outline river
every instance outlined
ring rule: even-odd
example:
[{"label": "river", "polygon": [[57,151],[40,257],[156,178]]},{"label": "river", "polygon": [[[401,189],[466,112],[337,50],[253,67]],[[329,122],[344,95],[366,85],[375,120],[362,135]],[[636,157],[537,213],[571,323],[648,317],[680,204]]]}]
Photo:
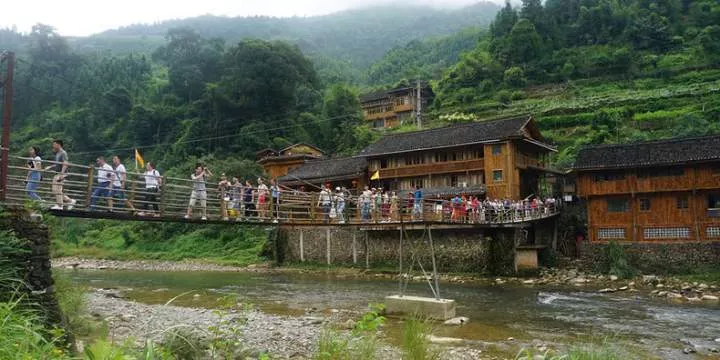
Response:
[{"label": "river", "polygon": [[[716,304],[674,304],[665,299],[655,299],[640,293],[599,294],[593,291],[567,287],[553,288],[540,288],[515,285],[441,284],[442,296],[458,301],[457,314],[471,319],[467,325],[460,327],[437,326],[434,335],[472,340],[485,350],[507,356],[526,346],[566,347],[572,344],[603,341],[620,344],[630,349],[640,358],[683,359],[720,357],[709,351],[720,346],[714,339],[720,338],[720,307]],[[281,274],[233,272],[180,272],[89,270],[60,270],[69,273],[74,281],[95,288],[120,288],[131,300],[151,304],[163,303],[180,294],[190,292],[174,301],[175,306],[212,307],[218,298],[230,294],[238,295],[245,302],[255,304],[265,312],[287,315],[301,315],[310,307],[322,312],[332,309],[364,310],[369,303],[382,303],[384,296],[398,293],[398,283],[390,280],[346,278],[330,275],[285,273]],[[430,296],[428,284],[410,283],[407,294]],[[396,320],[390,320],[387,331],[392,343],[400,329]],[[699,351],[694,355],[683,354],[683,350],[691,346]]]}]

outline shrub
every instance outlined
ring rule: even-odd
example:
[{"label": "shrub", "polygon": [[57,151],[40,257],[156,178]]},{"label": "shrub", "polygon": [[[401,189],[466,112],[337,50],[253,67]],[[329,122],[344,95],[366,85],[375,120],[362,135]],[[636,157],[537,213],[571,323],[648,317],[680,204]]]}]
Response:
[{"label": "shrub", "polygon": [[603,266],[608,274],[617,276],[624,279],[633,277],[637,272],[635,268],[630,264],[624,249],[620,244],[615,241],[611,241],[604,249],[604,262]]},{"label": "shrub", "polygon": [[504,72],[504,80],[507,85],[514,88],[518,88],[523,87],[527,84],[527,80],[523,69],[519,67],[511,67]]}]

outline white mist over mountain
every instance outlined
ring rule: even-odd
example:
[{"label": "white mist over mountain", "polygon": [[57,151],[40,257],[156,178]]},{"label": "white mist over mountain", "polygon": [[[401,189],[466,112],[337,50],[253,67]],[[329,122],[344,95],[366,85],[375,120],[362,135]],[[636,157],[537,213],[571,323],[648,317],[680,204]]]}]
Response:
[{"label": "white mist over mountain", "polygon": [[[54,0],[38,0],[34,1],[16,1],[5,4],[0,22],[0,27],[14,27],[23,32],[29,32],[34,24],[42,23],[54,26],[64,36],[83,36],[126,25],[138,23],[153,23],[165,20],[183,18],[209,14],[223,16],[251,16],[260,15],[280,17],[323,15],[354,8],[363,8],[381,5],[397,5],[430,6],[438,8],[456,8],[477,3],[479,0],[409,0],[405,1],[393,0],[266,0],[262,1],[236,0],[205,0],[201,1],[179,0],[125,0],[121,1],[73,0],[58,1]],[[502,4],[505,0],[487,0]]]}]

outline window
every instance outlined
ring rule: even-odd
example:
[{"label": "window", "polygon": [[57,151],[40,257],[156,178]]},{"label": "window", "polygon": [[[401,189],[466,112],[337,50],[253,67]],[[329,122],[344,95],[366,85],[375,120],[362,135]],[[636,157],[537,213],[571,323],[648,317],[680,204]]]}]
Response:
[{"label": "window", "polygon": [[501,144],[493,144],[492,147],[492,155],[501,155],[502,153],[502,149],[503,145]]},{"label": "window", "polygon": [[627,212],[628,210],[628,200],[626,199],[611,199],[607,200],[607,207],[608,207],[607,211],[613,213]]},{"label": "window", "polygon": [[424,182],[425,178],[421,177],[416,177],[418,178],[412,178],[410,181],[411,189],[414,189],[419,186],[419,187],[423,188],[424,186]]},{"label": "window", "polygon": [[621,172],[608,172],[604,173],[598,173],[594,175],[594,181],[596,182],[611,181],[624,180],[625,178],[625,174]]},{"label": "window", "polygon": [[716,194],[712,194],[708,195],[708,209],[716,209],[720,208],[720,193],[714,193]]},{"label": "window", "polygon": [[381,128],[385,126],[385,122],[384,119],[379,119],[381,120],[377,120],[373,121],[373,127],[376,128]]},{"label": "window", "polygon": [[706,237],[711,238],[719,238],[720,236],[720,226],[710,226],[706,228]]},{"label": "window", "polygon": [[639,205],[640,211],[649,211],[651,207],[651,202],[650,198],[640,198],[639,201]]},{"label": "window", "polygon": [[453,187],[458,187],[459,185],[459,179],[457,175],[451,175],[450,178],[450,186]]},{"label": "window", "polygon": [[644,228],[644,239],[685,239],[690,238],[690,227],[661,227],[659,228]]},{"label": "window", "polygon": [[687,196],[678,196],[676,200],[676,205],[677,209],[688,209],[689,207],[689,200]]},{"label": "window", "polygon": [[419,155],[414,155],[412,156],[408,156],[406,159],[406,164],[409,165],[417,165],[422,164],[424,163],[424,159],[423,156]]},{"label": "window", "polygon": [[381,169],[385,169],[388,168],[388,160],[386,159],[381,159],[380,162],[380,167]]},{"label": "window", "polygon": [[503,174],[502,170],[493,170],[493,181],[496,182],[502,182],[503,180]]},{"label": "window", "polygon": [[625,229],[623,228],[602,228],[598,229],[598,239],[625,239]]},{"label": "window", "polygon": [[443,152],[437,152],[435,156],[436,162],[447,162],[448,160],[448,158],[447,153]]},{"label": "window", "polygon": [[640,178],[661,177],[665,177],[684,176],[684,168],[680,167],[664,167],[662,168],[657,168],[645,169],[638,172],[638,177]]}]

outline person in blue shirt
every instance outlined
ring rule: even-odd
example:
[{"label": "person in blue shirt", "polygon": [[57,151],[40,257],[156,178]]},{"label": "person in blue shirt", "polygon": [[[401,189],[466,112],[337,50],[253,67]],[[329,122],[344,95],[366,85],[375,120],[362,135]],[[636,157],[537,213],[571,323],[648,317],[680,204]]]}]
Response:
[{"label": "person in blue shirt", "polygon": [[274,221],[276,224],[278,222],[280,210],[279,208],[280,194],[280,189],[275,179],[271,179],[270,182],[271,201],[272,215],[275,218]]},{"label": "person in blue shirt", "polygon": [[413,216],[415,219],[419,219],[422,217],[423,207],[423,193],[420,187],[421,186],[416,186],[413,196],[414,202],[413,200],[414,205],[413,210]]}]

